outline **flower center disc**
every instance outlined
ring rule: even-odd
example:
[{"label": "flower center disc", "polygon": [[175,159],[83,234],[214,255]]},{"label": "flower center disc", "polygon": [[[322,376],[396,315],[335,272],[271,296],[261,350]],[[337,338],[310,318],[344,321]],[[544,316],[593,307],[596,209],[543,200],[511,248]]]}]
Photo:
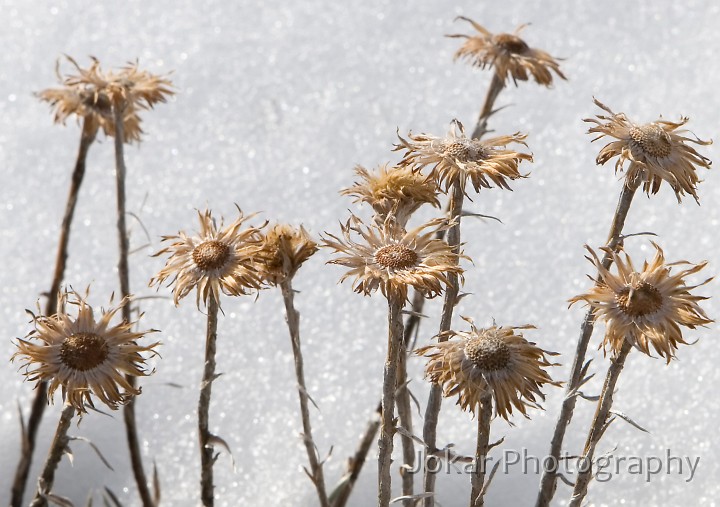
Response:
[{"label": "flower center disc", "polygon": [[509,365],[511,355],[509,347],[500,339],[493,337],[478,337],[468,341],[464,350],[465,354],[480,370],[487,371],[496,371],[504,369]]},{"label": "flower center disc", "polygon": [[514,54],[522,54],[529,50],[528,45],[523,40],[516,36],[511,34],[499,34],[494,37],[495,44],[507,51]]},{"label": "flower center disc", "polygon": [[624,287],[616,296],[616,301],[618,305],[623,312],[631,317],[639,317],[652,314],[658,310],[662,306],[663,298],[658,289],[652,285],[645,282],[639,282],[630,287]]},{"label": "flower center disc", "polygon": [[662,158],[669,156],[672,150],[672,145],[670,137],[666,131],[659,126],[654,124],[648,124],[642,126],[630,128],[629,134],[634,143],[641,148],[644,153],[653,157]]},{"label": "flower center disc", "polygon": [[94,368],[102,364],[108,356],[109,351],[105,339],[93,333],[77,333],[65,338],[60,349],[60,356],[63,363],[71,369],[79,371],[86,371]]},{"label": "flower center disc", "polygon": [[400,269],[406,269],[414,266],[418,260],[418,255],[412,250],[405,246],[398,244],[393,244],[381,248],[374,254],[375,262],[385,268]]},{"label": "flower center disc", "polygon": [[195,263],[202,271],[207,271],[221,268],[226,262],[230,253],[230,249],[228,245],[215,240],[211,240],[203,243],[196,247],[193,251],[192,256]]}]

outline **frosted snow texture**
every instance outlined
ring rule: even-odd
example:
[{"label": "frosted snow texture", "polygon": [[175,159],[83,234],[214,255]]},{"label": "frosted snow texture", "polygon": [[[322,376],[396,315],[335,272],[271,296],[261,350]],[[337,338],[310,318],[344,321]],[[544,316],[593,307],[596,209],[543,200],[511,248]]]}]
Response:
[{"label": "frosted snow texture", "polygon": [[[531,178],[514,183],[515,192],[484,191],[468,207],[501,218],[504,224],[467,220],[463,235],[475,265],[468,267],[465,298],[457,313],[474,316],[479,325],[535,323],[540,329],[527,334],[545,348],[561,352],[564,365],[554,375],[565,378],[584,310],[567,308],[566,299],[588,287],[582,245],[602,243],[621,187],[611,169],[593,164],[599,145],[591,145],[581,119],[596,113],[592,95],[642,121],[690,115],[694,132],[705,139],[717,134],[717,59],[720,6],[702,1],[506,2],[416,2],[248,1],[66,2],[1,1],[0,130],[2,283],[0,287],[0,357],[9,358],[15,349],[10,340],[30,330],[24,312],[49,285],[60,219],[79,135],[77,125],[53,126],[48,108],[31,93],[55,85],[54,62],[64,52],[87,64],[86,55],[96,55],[107,68],[138,57],[142,67],[157,73],[173,72],[178,98],[144,114],[144,143],[127,151],[129,208],[141,218],[152,240],[131,259],[131,287],[140,296],[156,294],[146,285],[163,261],[149,258],[162,235],[196,227],[194,208],[209,205],[219,214],[233,215],[235,201],[247,212],[261,210],[267,218],[303,223],[315,234],[336,230],[349,209],[366,214],[336,192],[351,183],[354,164],[372,166],[390,160],[396,130],[443,134],[452,118],[473,123],[491,75],[451,61],[458,42],[443,35],[469,30],[452,19],[464,14],[499,32],[530,21],[525,40],[567,60],[562,65],[569,79],[550,90],[526,83],[503,92],[497,105],[510,105],[491,121],[497,133],[526,131],[535,157]],[[301,470],[306,456],[297,436],[300,426],[289,342],[278,291],[265,291],[259,297],[227,302],[220,324],[219,369],[211,413],[212,429],[227,440],[239,465],[235,474],[226,455],[216,465],[217,505],[314,505],[314,491]],[[690,333],[699,343],[679,350],[679,360],[669,366],[634,353],[620,381],[616,406],[652,431],[650,436],[618,423],[607,433],[600,450],[643,456],[673,454],[702,457],[693,482],[675,474],[647,483],[642,476],[624,474],[589,489],[595,505],[714,505],[719,494],[716,428],[719,408],[716,327]],[[382,297],[364,298],[337,284],[342,269],[323,265],[330,255],[322,251],[309,262],[296,279],[309,390],[323,412],[312,414],[321,453],[335,447],[325,475],[336,481],[380,393],[385,339],[385,306]],[[144,300],[145,326],[161,328],[163,345],[156,375],[144,382],[138,410],[146,467],[158,462],[165,505],[196,505],[198,474],[194,411],[202,361],[204,320],[188,298],[176,310],[168,300]],[[112,141],[106,140],[92,148],[72,236],[67,280],[80,289],[92,283],[91,302],[104,305],[117,284]],[[667,186],[654,198],[639,197],[630,212],[626,232],[655,231],[670,259],[711,260],[709,271],[718,272],[719,176],[710,170],[700,188],[701,208],[689,199],[680,207]],[[92,414],[71,432],[91,438],[109,458],[116,472],[107,471],[83,443],[75,443],[75,467],[62,463],[55,489],[79,504],[106,484],[128,505],[138,505],[125,448],[121,413],[110,418]],[[6,496],[19,449],[17,403],[25,407],[34,394],[9,362],[0,368],[0,498]],[[544,413],[533,413],[532,421],[495,422],[492,434],[507,437],[503,448],[545,454],[562,393],[551,389]],[[538,475],[498,474],[488,495],[487,505],[529,505],[534,501]],[[469,454],[474,446],[474,422],[449,401],[442,413],[439,440]],[[451,474],[439,479],[439,500],[447,507],[467,504],[468,478]],[[581,402],[565,448],[578,453],[594,406]],[[373,454],[350,505],[374,504],[376,468]],[[61,407],[57,404],[47,411],[31,476],[36,477]],[[418,358],[410,361],[414,393],[423,401],[427,392]],[[634,239],[627,246],[637,255],[649,253],[647,239]],[[434,318],[423,325],[421,343],[426,343],[438,325]],[[142,228],[133,226],[132,246],[147,244]],[[558,505],[565,504],[570,489],[559,485]],[[718,316],[717,299],[705,303],[708,314]],[[594,368],[602,377],[606,363],[598,353]],[[703,293],[717,296],[717,284],[709,284]],[[434,301],[426,310],[437,316],[440,305]],[[715,159],[716,147],[702,151]]]}]

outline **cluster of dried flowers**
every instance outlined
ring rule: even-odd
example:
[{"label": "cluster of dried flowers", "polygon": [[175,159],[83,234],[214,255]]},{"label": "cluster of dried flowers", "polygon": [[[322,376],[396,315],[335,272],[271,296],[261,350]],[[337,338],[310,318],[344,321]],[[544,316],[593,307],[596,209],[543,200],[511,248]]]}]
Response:
[{"label": "cluster of dried flowers", "polygon": [[[512,424],[513,412],[529,417],[531,409],[541,409],[544,386],[561,386],[547,371],[556,355],[523,337],[534,325],[477,327],[472,318],[463,316],[470,330],[454,330],[452,322],[464,277],[465,255],[460,237],[464,198],[483,197],[491,189],[510,189],[509,182],[528,177],[519,170],[532,159],[523,132],[483,139],[497,97],[510,78],[515,85],[532,77],[539,85],[551,86],[554,75],[565,80],[557,59],[519,38],[523,25],[512,34],[494,34],[464,16],[478,34],[448,36],[466,40],[454,56],[495,71],[473,135],[468,136],[462,123],[454,119],[447,135],[415,134],[400,136],[392,151],[401,153],[400,161],[380,165],[375,171],[356,166],[357,182],[340,192],[373,209],[367,220],[353,214],[340,224],[340,234],[325,233],[320,245],[334,253],[328,263],[348,268],[339,281],[350,280],[354,291],[367,296],[380,292],[388,302],[388,343],[383,382],[379,443],[378,506],[390,505],[394,438],[399,432],[403,449],[401,468],[403,506],[434,506],[435,472],[425,469],[421,488],[404,469],[411,466],[416,442],[429,454],[438,452],[437,425],[442,397],[457,398],[457,405],[477,419],[476,469],[471,478],[471,506],[481,506],[493,475],[486,479],[483,464],[493,445],[489,444],[490,424],[496,416]],[[589,378],[585,356],[596,319],[606,324],[601,344],[612,360],[583,452],[583,459],[591,466],[596,446],[612,418],[613,389],[632,347],[651,357],[654,352],[669,363],[684,340],[681,327],[693,329],[713,322],[698,304],[707,298],[693,293],[710,279],[691,286],[686,279],[702,270],[707,263],[666,262],[662,248],[654,243],[655,255],[638,270],[623,248],[622,226],[637,188],[654,195],[665,181],[680,199],[688,193],[699,203],[697,168],[708,168],[711,162],[690,145],[709,145],[681,129],[688,119],[637,124],[596,100],[603,113],[591,119],[589,133],[614,139],[599,152],[596,162],[601,165],[616,157],[615,172],[624,172],[623,190],[602,260],[588,245],[589,259],[597,271],[591,289],[569,300],[589,305],[550,454],[558,459],[580,388]],[[195,290],[197,309],[207,308],[206,347],[198,407],[201,503],[213,506],[215,447],[227,445],[208,429],[221,298],[250,295],[271,287],[281,288],[294,358],[304,442],[308,457],[310,477],[322,507],[343,507],[360,470],[350,469],[330,495],[313,436],[301,349],[299,314],[295,308],[292,281],[301,266],[318,251],[318,245],[301,225],[251,223],[257,214],[245,215],[238,206],[236,220],[218,225],[210,210],[198,211],[199,231],[191,236],[182,231],[162,238],[164,245],[154,256],[167,256],[164,267],[150,281],[150,286],[171,286],[174,305]],[[156,355],[157,341],[143,346],[141,340],[157,330],[135,331],[139,319],[129,319],[130,296],[124,293],[119,305],[96,314],[85,297],[71,289],[57,290],[63,275],[69,229],[78,188],[72,188],[60,243],[50,309],[32,315],[33,331],[17,341],[17,358],[26,377],[51,401],[58,388],[66,405],[32,505],[46,505],[52,494],[53,473],[67,444],[67,428],[74,413],[85,414],[96,398],[114,411],[141,393],[133,378],[149,375],[148,361]],[[123,132],[119,144],[140,140],[140,112],[172,95],[171,82],[131,64],[117,71],[102,72],[97,59],[85,70],[68,57],[78,73],[60,79],[64,87],[40,92],[39,97],[53,105],[57,123],[73,115],[84,121],[77,170],[81,182],[87,149],[101,128],[108,137]],[[426,359],[425,375],[432,385],[423,424],[422,438],[414,433],[406,362],[411,352]],[[415,350],[402,315],[412,300],[411,318],[419,315],[423,299],[445,296],[438,333]],[[556,491],[557,473],[548,470],[542,477],[537,505],[549,505]],[[410,227],[415,212],[426,203],[436,208],[447,199],[447,214]],[[593,467],[578,472],[570,505],[580,505],[587,493]],[[19,478],[13,488],[20,488],[19,501],[14,490],[12,505],[20,505],[24,483]],[[140,492],[144,507],[158,504],[159,494],[150,501]],[[141,491],[144,474],[136,475]],[[122,321],[111,323],[122,310]],[[351,459],[350,467],[365,459]]]}]

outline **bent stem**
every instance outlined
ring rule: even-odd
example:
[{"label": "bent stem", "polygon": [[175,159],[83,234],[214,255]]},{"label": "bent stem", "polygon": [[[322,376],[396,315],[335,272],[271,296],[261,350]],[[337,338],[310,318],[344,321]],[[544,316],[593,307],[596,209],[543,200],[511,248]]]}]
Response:
[{"label": "bent stem", "polygon": [[[585,357],[594,326],[595,316],[593,310],[589,308],[581,327],[581,333],[578,343],[565,396],[555,428],[548,457],[545,462],[558,464],[566,430],[572,419],[577,397],[577,391],[583,380],[583,372],[585,365]],[[624,183],[606,245],[612,251],[616,251],[621,243],[621,234],[633,198],[639,185],[630,183]],[[550,503],[556,490],[558,474],[556,470],[544,468],[539,492],[535,507],[547,507]],[[609,252],[606,252],[601,263],[605,269],[609,269],[612,263],[612,258]]]},{"label": "bent stem", "polygon": [[211,395],[212,383],[215,379],[217,329],[218,303],[211,294],[208,300],[207,311],[207,326],[204,370],[201,384],[198,411],[199,442],[201,459],[201,499],[203,507],[212,507],[214,502],[213,467],[215,461],[214,450],[212,442],[212,435],[209,429],[209,410]]},{"label": "bent stem", "polygon": [[44,466],[41,474],[38,480],[38,488],[35,496],[29,507],[47,507],[48,503],[46,495],[51,492],[53,485],[55,476],[55,472],[62,457],[66,450],[69,440],[67,433],[72,419],[74,415],[75,408],[67,402],[63,408],[53,440]]},{"label": "bent stem", "polygon": [[388,348],[384,371],[380,436],[378,443],[379,455],[379,468],[378,479],[379,483],[378,502],[378,507],[389,507],[391,492],[391,478],[390,469],[392,460],[393,438],[395,431],[394,421],[395,393],[397,386],[397,373],[400,353],[402,348],[403,334],[403,322],[401,313],[404,305],[403,299],[396,294],[388,293]]},{"label": "bent stem", "polygon": [[[68,247],[72,223],[80,188],[85,174],[87,155],[90,147],[94,141],[98,130],[97,122],[84,118],[78,152],[72,176],[61,227],[52,282],[48,293],[45,309],[45,315],[52,315],[56,313],[57,297],[66,266]],[[10,507],[21,507],[36,443],[37,432],[47,403],[47,382],[42,381],[37,386],[35,396],[28,419],[27,427],[22,436],[21,456],[17,466],[11,493]]]},{"label": "bent stem", "polygon": [[613,401],[614,390],[620,374],[622,371],[627,357],[632,348],[631,342],[625,340],[619,353],[611,359],[611,364],[608,370],[596,411],[585,445],[584,451],[574,488],[569,507],[580,507],[587,493],[588,486],[592,476],[592,463],[596,447],[610,423],[609,416]]},{"label": "bent stem", "polygon": [[[441,406],[442,396],[442,388],[437,384],[432,384],[426,409],[423,431],[423,440],[427,446],[426,454],[431,455],[437,451],[436,443],[438,418]],[[460,247],[460,224],[464,194],[459,183],[455,183],[452,187],[449,205],[449,218],[454,221],[447,234],[447,241],[453,252],[459,255]],[[453,313],[457,300],[459,289],[458,275],[454,273],[448,273],[448,284],[446,289],[442,312],[440,327],[438,334],[438,341],[442,342],[448,339],[447,333],[451,327]],[[437,471],[430,467],[425,467],[424,476],[424,493],[431,493],[435,492],[435,483]],[[429,496],[424,499],[424,507],[434,507],[434,496]]]},{"label": "bent stem", "polygon": [[[116,171],[117,223],[119,253],[118,270],[120,285],[121,298],[130,297],[128,255],[129,257],[129,240],[126,223],[126,196],[125,191],[126,169],[124,158],[124,118],[125,102],[113,105],[115,132],[114,140]],[[138,492],[144,507],[155,507],[155,502],[150,493],[142,461],[135,414],[135,399],[133,395],[123,409],[123,413],[127,439],[133,473],[138,488]],[[127,304],[122,307],[122,318],[127,322],[131,321],[131,306]],[[136,377],[126,374],[126,380],[133,389],[136,385]]]},{"label": "bent stem", "polygon": [[308,403],[309,399],[304,376],[304,366],[300,340],[299,323],[299,313],[294,306],[294,293],[292,287],[292,280],[289,278],[280,284],[286,311],[286,319],[290,335],[293,351],[303,429],[303,440],[307,453],[311,473],[310,477],[316,489],[321,507],[329,507],[322,464],[318,459],[317,447],[313,440]]},{"label": "bent stem", "polygon": [[470,507],[484,507],[484,488],[486,465],[486,459],[489,448],[489,438],[492,413],[492,394],[486,393],[480,399],[478,418],[477,441],[475,459],[475,472],[471,477],[471,490]]}]

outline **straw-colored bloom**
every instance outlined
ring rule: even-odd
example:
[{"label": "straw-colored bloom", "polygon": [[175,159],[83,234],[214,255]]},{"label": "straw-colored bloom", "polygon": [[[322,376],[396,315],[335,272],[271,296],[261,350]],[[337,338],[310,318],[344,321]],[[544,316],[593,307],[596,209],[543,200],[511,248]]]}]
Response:
[{"label": "straw-colored bloom", "polygon": [[[682,117],[678,123],[661,120],[645,124],[638,124],[632,121],[623,113],[616,113],[595,98],[594,103],[610,116],[600,114],[584,121],[597,125],[589,129],[588,133],[600,134],[593,141],[606,136],[616,139],[602,148],[595,161],[600,165],[617,156],[615,171],[625,170],[627,183],[636,185],[643,184],[643,189],[648,195],[657,193],[664,179],[674,191],[679,203],[686,192],[699,202],[695,186],[700,181],[695,170],[699,167],[710,168],[711,161],[697,152],[689,143],[700,145],[709,145],[713,141],[703,141],[693,135],[688,137],[689,131],[685,129],[677,130],[688,122],[688,118]],[[630,164],[625,168],[627,160]]]},{"label": "straw-colored bloom", "polygon": [[292,278],[303,263],[317,251],[317,245],[302,226],[297,228],[284,224],[275,224],[262,236],[257,257],[256,268],[262,281],[271,285],[277,285],[288,279]]},{"label": "straw-colored bloom", "polygon": [[[49,381],[48,398],[52,403],[54,393],[60,386],[63,400],[67,400],[80,413],[86,412],[86,406],[94,407],[92,395],[114,410],[129,400],[131,396],[140,394],[140,389],[134,387],[126,380],[125,375],[144,376],[152,374],[145,369],[146,359],[156,354],[154,350],[159,341],[146,346],[139,345],[137,341],[156,330],[132,331],[138,322],[122,322],[111,327],[111,321],[117,312],[130,302],[130,298],[123,299],[117,307],[102,311],[97,321],[94,312],[83,297],[74,291],[60,291],[58,298],[57,314],[50,316],[33,316],[34,330],[24,339],[18,339],[17,350],[12,359],[20,358],[23,362],[24,374],[29,381]],[[68,304],[77,307],[77,313],[75,317],[68,312]]]},{"label": "straw-colored bloom", "polygon": [[246,221],[255,215],[245,216],[238,207],[239,217],[225,228],[222,222],[218,230],[210,211],[198,212],[200,231],[196,236],[188,236],[181,230],[177,236],[165,236],[161,239],[171,243],[154,255],[170,254],[165,266],[151,281],[149,285],[160,285],[170,278],[169,286],[174,284],[173,297],[175,305],[197,286],[197,295],[196,302],[199,308],[201,298],[205,305],[209,294],[220,305],[220,292],[230,295],[245,295],[249,289],[259,289],[261,284],[255,263],[259,249],[260,235],[260,228],[249,226],[242,230]]},{"label": "straw-colored bloom", "polygon": [[426,376],[434,383],[441,385],[445,397],[459,395],[458,403],[463,410],[468,410],[474,414],[484,394],[491,393],[494,401],[495,413],[508,421],[514,408],[527,417],[527,407],[541,408],[536,399],[545,400],[540,388],[545,384],[557,385],[543,368],[558,365],[549,361],[547,357],[558,354],[546,351],[527,341],[517,330],[534,329],[534,326],[504,327],[493,326],[485,329],[478,329],[470,318],[463,317],[471,326],[471,330],[466,332],[449,331],[450,336],[459,336],[462,340],[451,340],[418,349],[416,353],[429,358],[426,368]]},{"label": "straw-colored bloom", "polygon": [[528,25],[520,25],[513,34],[504,33],[493,34],[471,19],[461,16],[457,18],[468,22],[480,33],[472,36],[461,34],[448,35],[448,37],[467,39],[455,54],[455,59],[461,58],[469,60],[472,65],[482,68],[493,67],[499,79],[505,84],[509,75],[517,86],[517,80],[524,81],[528,80],[531,75],[538,84],[548,86],[552,85],[553,77],[551,71],[561,78],[566,79],[559,67],[558,61],[546,52],[541,50],[529,47],[527,43],[517,35]]},{"label": "straw-colored bloom", "polygon": [[92,58],[92,65],[87,69],[80,67],[74,59],[67,57],[68,61],[75,67],[77,73],[63,77],[58,73],[58,78],[63,88],[45,90],[37,94],[39,98],[48,102],[55,108],[55,121],[64,123],[69,116],[74,114],[79,118],[85,118],[95,123],[95,128],[102,128],[106,135],[115,136],[113,112],[114,107],[122,111],[123,117],[124,142],[138,141],[142,133],[138,110],[151,108],[156,103],[166,101],[168,96],[174,94],[171,88],[172,83],[168,80],[139,69],[137,63],[129,64],[117,71],[102,72],[98,59]]},{"label": "straw-colored bloom", "polygon": [[[434,220],[407,232],[394,221],[390,219],[381,225],[366,225],[354,214],[345,225],[341,224],[342,239],[328,233],[329,239],[324,239],[324,245],[344,255],[328,262],[351,268],[341,279],[353,278],[354,290],[359,293],[370,294],[379,288],[386,297],[396,297],[407,300],[408,285],[430,297],[438,296],[448,282],[447,273],[456,273],[461,275],[463,270],[458,266],[459,255],[454,253],[447,243],[435,238],[436,231],[449,228],[442,220]],[[358,236],[358,242],[352,236]]]},{"label": "straw-colored bloom", "polygon": [[[653,242],[656,252],[650,263],[644,262],[641,270],[637,272],[628,254],[622,255],[610,251],[618,274],[613,274],[603,267],[602,262],[591,248],[586,247],[591,255],[587,258],[598,268],[599,276],[594,287],[587,292],[570,299],[571,305],[583,300],[594,309],[596,318],[606,322],[607,330],[602,346],[618,353],[626,339],[646,355],[651,355],[650,346],[669,363],[679,344],[685,344],[680,325],[693,329],[713,322],[697,304],[707,297],[691,295],[690,291],[710,281],[709,279],[697,285],[687,286],[684,278],[703,269],[708,262],[702,262],[696,265],[683,261],[666,264],[662,249]],[[689,267],[671,275],[671,267],[685,265]]]},{"label": "straw-colored bloom", "polygon": [[358,166],[354,169],[360,180],[351,187],[342,190],[340,194],[356,197],[355,202],[365,202],[374,208],[376,221],[382,223],[391,215],[401,226],[405,226],[410,216],[421,206],[427,203],[439,208],[438,191],[436,182],[407,167],[392,166],[385,164],[378,167],[377,171],[371,172],[362,166]]},{"label": "straw-colored bloom", "polygon": [[518,173],[518,165],[523,160],[532,161],[532,155],[504,148],[509,144],[516,143],[527,146],[525,142],[526,136],[519,133],[482,140],[467,138],[462,124],[455,119],[447,136],[439,137],[423,134],[418,135],[408,134],[409,141],[398,135],[401,144],[395,146],[394,151],[406,150],[401,166],[411,166],[415,171],[431,165],[431,172],[429,176],[437,181],[439,187],[446,191],[454,184],[459,184],[464,192],[468,179],[477,193],[482,188],[491,188],[491,183],[501,188],[510,189],[506,179],[513,180],[527,176]]}]

